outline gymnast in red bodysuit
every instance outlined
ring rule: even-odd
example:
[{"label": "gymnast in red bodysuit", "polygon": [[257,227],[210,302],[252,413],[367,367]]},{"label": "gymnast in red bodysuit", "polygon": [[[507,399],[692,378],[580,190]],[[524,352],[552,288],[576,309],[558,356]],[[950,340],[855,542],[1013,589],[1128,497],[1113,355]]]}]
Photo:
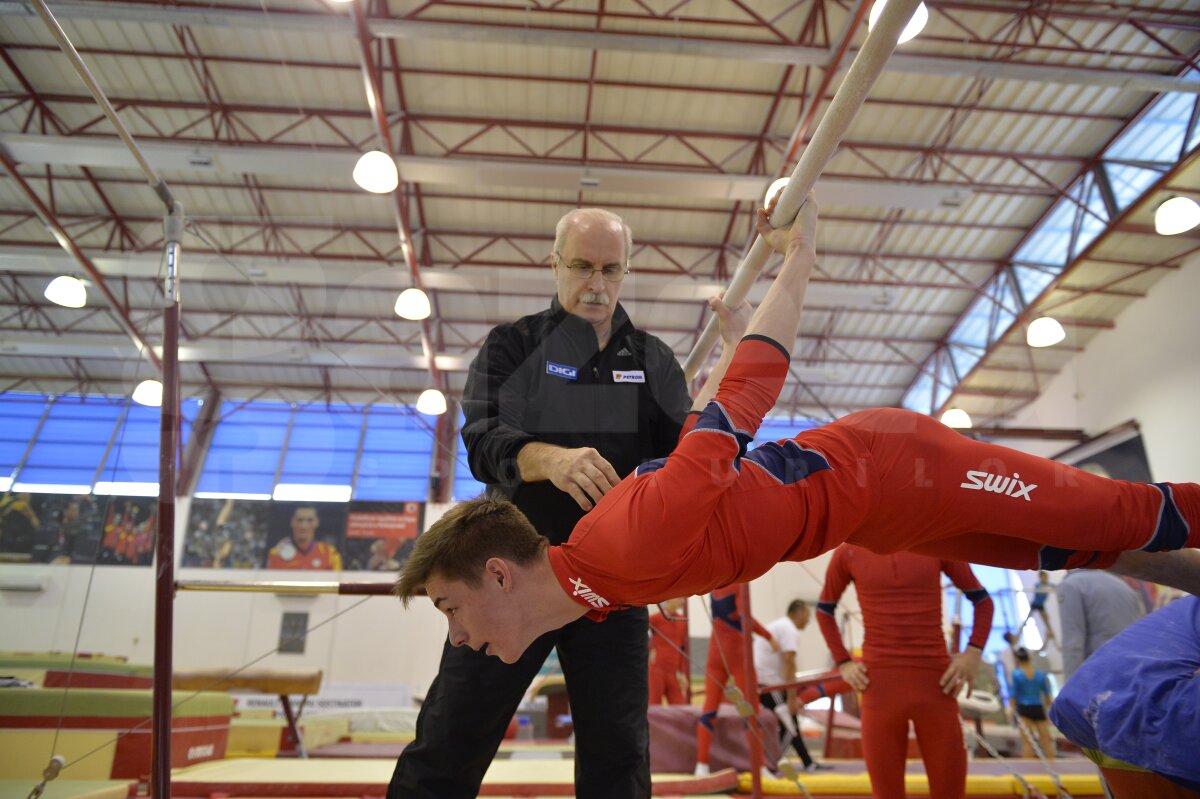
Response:
[{"label": "gymnast in red bodysuit", "polygon": [[[909,722],[913,723],[933,799],[961,799],[965,792],[967,765],[956,695],[961,684],[973,682],[992,624],[993,602],[967,564],[903,552],[881,555],[850,543],[836,549],[828,565],[817,613],[819,628],[845,680],[862,692],[862,743],[874,799],[904,799]],[[966,650],[951,659],[942,628],[942,597],[940,577],[944,572],[974,605],[972,633]],[[837,603],[851,582],[855,584],[864,627],[863,664],[853,661],[842,640],[833,614]]]},{"label": "gymnast in red bodysuit", "polygon": [[723,376],[713,397],[712,379],[699,394],[690,425],[670,458],[643,465],[614,488],[577,524],[568,542],[551,548],[507,503],[481,498],[455,506],[419,538],[395,591],[405,601],[423,587],[450,624],[450,640],[514,662],[535,638],[584,614],[601,619],[612,607],[651,603],[755,579],[783,560],[804,561],[847,541],[883,554],[905,550],[947,559],[1018,568],[1120,567],[1124,572],[1193,591],[1200,591],[1200,552],[1159,552],[1200,546],[1200,484],[1134,484],[1096,476],[1069,466],[966,437],[926,416],[896,409],[874,409],[851,414],[823,427],[746,451],[759,424],[776,401],[787,373],[807,281],[814,265],[815,205],[810,198],[787,237],[785,262],[737,344],[737,309],[709,300],[722,322],[725,346],[714,375]]},{"label": "gymnast in red bodysuit", "polygon": [[[711,592],[712,628],[705,668],[705,696],[701,715],[697,722],[697,739],[696,776],[707,776],[710,772],[710,758],[717,714],[720,705],[725,697],[725,687],[731,677],[757,717],[759,703],[754,674],[747,674],[744,652],[745,635],[755,634],[774,643],[773,637],[765,627],[746,612],[737,585],[728,585]],[[747,726],[747,735],[761,734]],[[747,720],[747,725],[758,722]]]}]

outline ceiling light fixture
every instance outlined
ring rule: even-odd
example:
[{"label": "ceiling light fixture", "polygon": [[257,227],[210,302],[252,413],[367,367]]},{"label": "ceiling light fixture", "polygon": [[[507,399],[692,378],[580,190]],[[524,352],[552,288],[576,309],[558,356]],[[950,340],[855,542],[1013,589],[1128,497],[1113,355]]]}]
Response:
[{"label": "ceiling light fixture", "polygon": [[973,423],[968,413],[963,409],[956,407],[952,407],[945,411],[941,417],[941,422],[947,426],[952,428],[961,429],[971,428]]},{"label": "ceiling light fixture", "polygon": [[163,387],[162,383],[158,380],[154,379],[147,379],[138,384],[132,394],[133,401],[144,406],[151,407],[161,407],[162,403]]},{"label": "ceiling light fixture", "polygon": [[86,305],[87,295],[85,283],[77,278],[67,275],[62,275],[52,280],[46,287],[43,295],[52,302],[63,307],[72,308],[80,308]]},{"label": "ceiling light fixture", "polygon": [[[928,11],[923,1],[917,7],[912,17],[899,36],[897,44],[902,44],[914,38],[921,33],[928,21]],[[868,29],[873,30],[878,19],[887,3],[887,0],[875,0],[868,21]]]},{"label": "ceiling light fixture", "polygon": [[445,397],[441,391],[435,388],[430,388],[422,392],[418,398],[416,404],[416,410],[421,413],[428,415],[439,415],[444,414],[447,410],[447,405]]},{"label": "ceiling light fixture", "polygon": [[387,153],[378,150],[374,150],[363,154],[356,163],[353,172],[353,178],[356,184],[367,191],[379,194],[386,194],[395,190],[398,184],[398,172],[394,159]]},{"label": "ceiling light fixture", "polygon": [[402,318],[415,321],[426,319],[431,315],[431,305],[427,294],[419,288],[414,287],[405,290],[399,294],[394,306],[395,313]]},{"label": "ceiling light fixture", "polygon": [[1191,230],[1200,224],[1200,205],[1190,198],[1186,197],[1173,197],[1160,204],[1156,210],[1154,219],[1156,232],[1161,235],[1176,235]]},{"label": "ceiling light fixture", "polygon": [[1027,329],[1027,344],[1031,347],[1039,348],[1048,347],[1063,341],[1066,336],[1063,326],[1054,317],[1044,316],[1031,321]]}]

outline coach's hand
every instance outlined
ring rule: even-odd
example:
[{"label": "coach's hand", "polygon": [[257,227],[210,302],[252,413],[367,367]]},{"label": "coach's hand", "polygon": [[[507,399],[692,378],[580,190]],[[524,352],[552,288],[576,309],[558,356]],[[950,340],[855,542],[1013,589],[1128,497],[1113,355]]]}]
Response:
[{"label": "coach's hand", "polygon": [[972,646],[968,646],[964,651],[953,656],[950,664],[940,679],[940,684],[945,694],[950,695],[958,694],[964,684],[971,685],[974,681],[981,662],[981,651]]},{"label": "coach's hand", "polygon": [[565,448],[534,442],[523,447],[518,454],[518,464],[523,482],[549,480],[560,490],[569,495],[586,511],[591,509],[600,498],[619,483],[620,479],[611,464],[593,448]]},{"label": "coach's hand", "polygon": [[860,663],[853,661],[848,661],[838,666],[842,679],[858,692],[864,691],[869,686],[869,680],[867,676],[867,668]]}]

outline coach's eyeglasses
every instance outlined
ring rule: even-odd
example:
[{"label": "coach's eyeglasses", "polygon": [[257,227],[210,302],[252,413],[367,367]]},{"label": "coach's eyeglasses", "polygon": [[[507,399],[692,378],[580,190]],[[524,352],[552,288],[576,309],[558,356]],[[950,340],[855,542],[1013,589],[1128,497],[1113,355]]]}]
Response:
[{"label": "coach's eyeglasses", "polygon": [[599,268],[587,262],[579,262],[568,264],[564,263],[560,253],[556,252],[554,254],[560,265],[564,267],[572,278],[582,281],[589,281],[596,272],[600,273],[604,281],[611,283],[620,282],[626,274],[630,271],[628,267],[623,267],[617,264],[609,264]]}]

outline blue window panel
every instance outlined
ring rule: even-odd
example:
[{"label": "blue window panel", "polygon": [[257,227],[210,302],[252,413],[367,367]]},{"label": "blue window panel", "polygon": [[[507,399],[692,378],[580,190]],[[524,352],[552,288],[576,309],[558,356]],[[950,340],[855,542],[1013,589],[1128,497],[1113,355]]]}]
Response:
[{"label": "blue window panel", "polygon": [[39,395],[17,394],[0,394],[0,477],[8,477],[20,462],[36,430],[46,408],[46,399]]},{"label": "blue window panel", "polygon": [[909,410],[927,415],[932,413],[933,407],[933,380],[931,375],[923,371],[912,384],[902,401],[902,406]]},{"label": "blue window panel", "polygon": [[375,475],[365,478],[361,474],[353,496],[355,500],[411,501],[426,502],[428,497],[428,475],[421,478],[411,477],[396,477]]},{"label": "blue window panel", "polygon": [[[458,440],[454,483],[452,491],[452,497],[455,501],[476,497],[482,494],[486,488],[485,484],[475,479],[470,470],[467,454],[466,447],[460,436]],[[460,429],[463,424],[460,417]]]},{"label": "blue window panel", "polygon": [[[56,467],[89,468],[94,475],[104,454],[107,442],[99,443],[78,442],[73,444],[61,443],[42,443],[39,438],[25,467]],[[24,475],[20,479],[25,480]]]},{"label": "blue window panel", "polygon": [[1061,198],[1016,252],[1013,257],[1015,262],[1064,266],[1067,262],[1074,220],[1075,203]]},{"label": "blue window panel", "polygon": [[212,446],[233,447],[248,449],[261,448],[273,449],[277,452],[282,451],[288,427],[275,425],[261,426],[239,423],[219,423],[213,435]]},{"label": "blue window panel", "polygon": [[92,486],[95,474],[95,468],[76,465],[55,466],[42,464],[38,465],[28,464],[18,475],[18,482],[34,484],[69,485],[75,486],[82,485]]},{"label": "blue window panel", "polygon": [[19,463],[27,448],[27,442],[23,441],[0,441],[0,477],[4,477],[9,476]]},{"label": "blue window panel", "polygon": [[132,445],[118,441],[113,444],[98,479],[102,481],[118,481],[126,479],[114,475],[132,470],[150,472],[157,475],[158,467],[158,451],[157,441],[153,446],[143,445]]},{"label": "blue window panel", "polygon": [[[426,501],[432,457],[431,450],[427,447],[423,452],[413,453],[384,452],[378,451],[370,452],[364,451],[360,463],[354,498],[359,499],[369,499]],[[398,490],[396,486],[404,486],[406,494],[388,493]],[[414,494],[414,486],[420,487]]]},{"label": "blue window panel", "polygon": [[1117,160],[1146,161],[1173,163],[1179,159],[1195,99],[1195,95],[1171,91],[1160,98],[1105,151],[1105,158]]},{"label": "blue window panel", "polygon": [[943,352],[938,357],[939,364],[938,369],[938,381],[935,387],[935,407],[940,406],[950,397],[958,383],[959,379],[955,372],[952,359]]},{"label": "blue window panel", "polygon": [[208,470],[202,475],[197,484],[196,492],[245,493],[271,495],[274,489],[274,472],[268,473],[260,473],[245,471],[235,471],[231,468],[224,470],[216,469]]},{"label": "blue window panel", "polygon": [[1104,167],[1114,194],[1115,201],[1119,209],[1123,210],[1136,201],[1161,177],[1162,173],[1156,170],[1126,164],[1114,163],[1105,163]]},{"label": "blue window panel", "polygon": [[961,375],[967,375],[982,358],[985,349],[954,343],[947,345],[947,350],[957,373]]},{"label": "blue window panel", "polygon": [[1072,258],[1079,256],[1107,227],[1109,219],[1107,206],[1092,174],[1088,173],[1078,184],[1078,190],[1074,193],[1077,198],[1088,210],[1077,208],[1078,229],[1074,246],[1071,253]]},{"label": "blue window panel", "polygon": [[[954,341],[971,346],[986,347],[994,341],[1000,329],[1005,331],[1015,316],[1016,301],[1009,288],[1004,274],[985,285],[982,292],[970,305],[950,337]],[[996,303],[1008,304],[1009,308],[1005,308]]]},{"label": "blue window panel", "polygon": [[298,417],[297,424],[293,427],[288,448],[337,450],[353,452],[357,451],[362,424],[321,426],[306,424],[302,426]]},{"label": "blue window panel", "polygon": [[[283,468],[280,475],[280,482],[291,483],[319,482],[325,484],[350,485],[353,474],[356,450],[342,451],[298,449],[289,448],[284,460]],[[330,479],[315,481],[299,479],[298,475],[320,475]]]},{"label": "blue window panel", "polygon": [[156,419],[152,421],[127,418],[125,423],[118,432],[113,444],[114,449],[119,446],[153,446],[157,448],[160,437],[160,422]]},{"label": "blue window panel", "polygon": [[280,455],[278,451],[266,449],[246,449],[212,446],[209,451],[205,466],[205,472],[214,469],[229,471],[233,470],[275,474],[277,470]]},{"label": "blue window panel", "polygon": [[1042,268],[1014,265],[1012,271],[1020,290],[1024,305],[1029,305],[1052,283],[1059,274],[1058,270],[1046,268]]},{"label": "blue window panel", "polygon": [[158,473],[157,469],[150,470],[144,469],[127,470],[123,468],[120,468],[111,473],[105,473],[100,476],[99,481],[104,482],[131,482],[154,483],[158,482]]},{"label": "blue window panel", "polygon": [[262,402],[246,404],[226,400],[222,405],[218,419],[219,424],[236,423],[251,425],[276,425],[287,427],[294,412],[289,404],[274,402]]}]

